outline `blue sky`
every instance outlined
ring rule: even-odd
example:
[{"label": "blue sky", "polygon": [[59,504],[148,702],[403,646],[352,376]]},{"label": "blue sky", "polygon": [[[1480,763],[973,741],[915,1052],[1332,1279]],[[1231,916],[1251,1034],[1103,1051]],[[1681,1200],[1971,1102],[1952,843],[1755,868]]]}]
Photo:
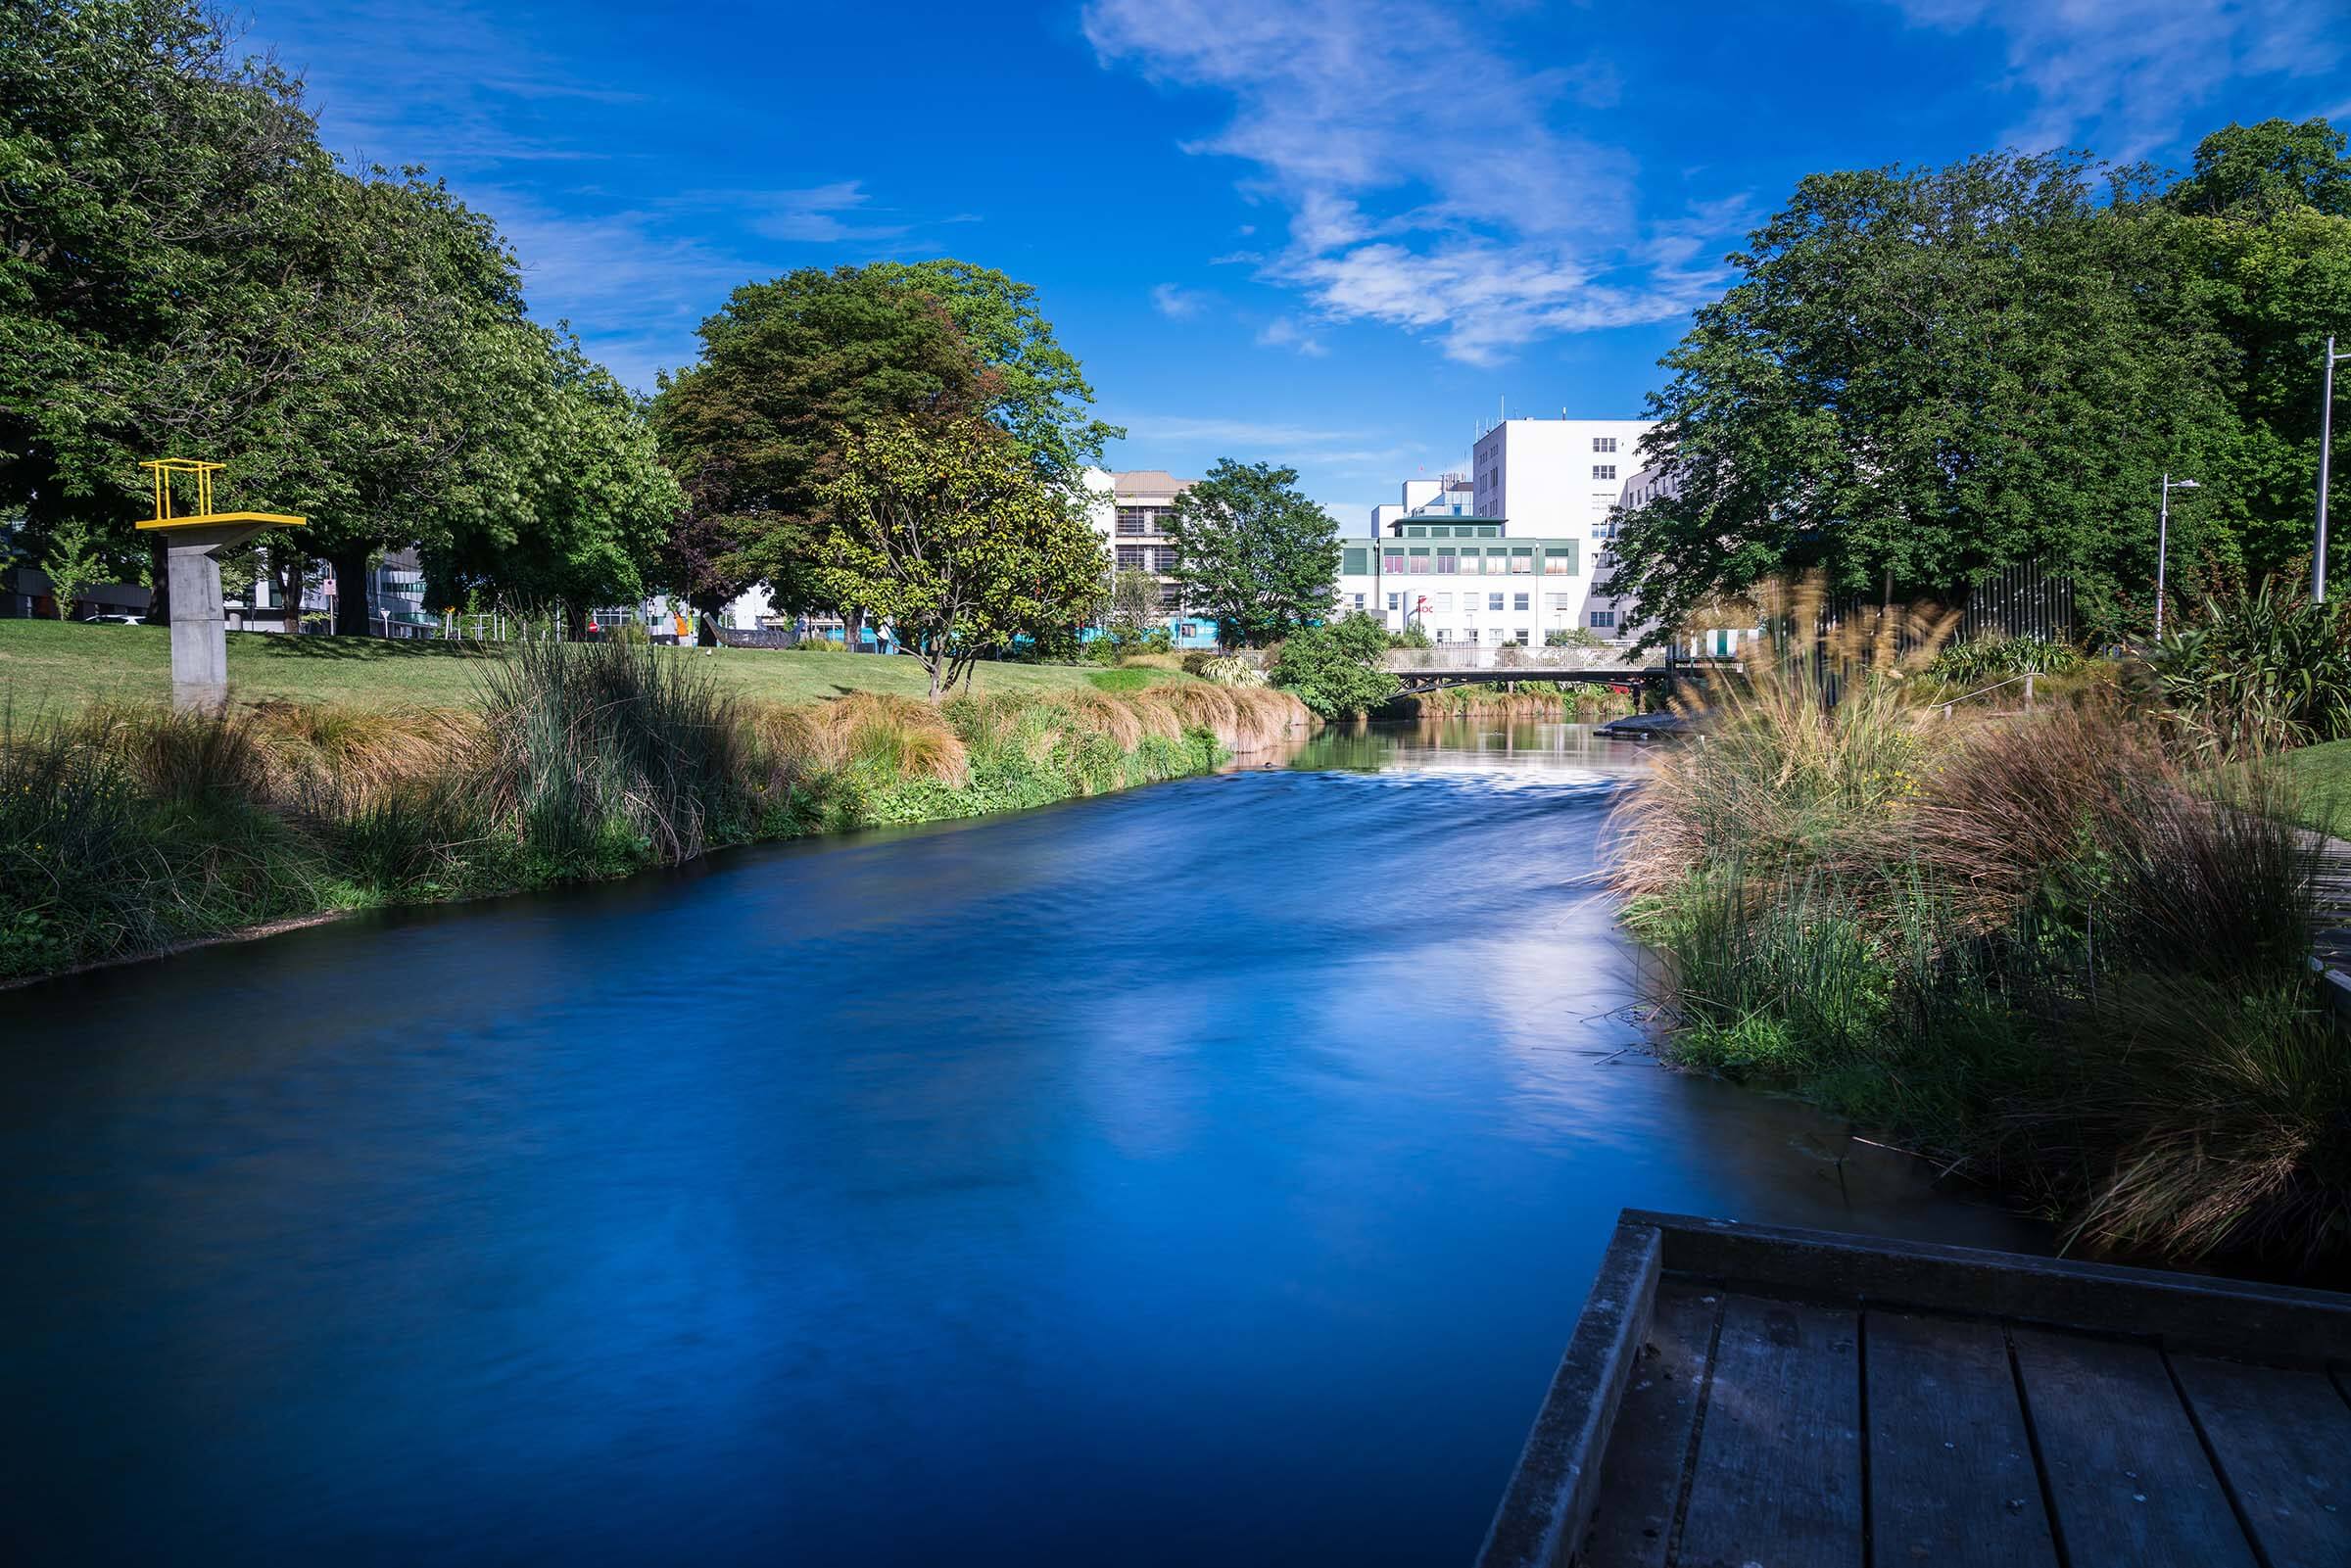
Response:
[{"label": "blue sky", "polygon": [[2334,0],[1867,0],[1807,6],[1095,0],[1031,5],[716,6],[668,12],[634,4],[251,0],[246,41],[305,74],[328,144],[360,160],[424,164],[499,219],[522,257],[534,311],[570,320],[592,351],[636,387],[694,356],[694,327],[739,282],[804,265],[952,254],[1035,283],[1064,343],[1083,359],[1105,416],[1131,429],[1111,461],[1195,474],[1220,455],[1291,462],[1351,533],[1402,478],[1463,465],[1473,429],[1499,412],[1634,416],[1692,306],[1720,291],[1722,255],[1808,170],[1942,161],[1991,147],[2073,145],[2180,166],[2200,133],[2230,120],[2327,114],[2351,124],[2351,7]]}]

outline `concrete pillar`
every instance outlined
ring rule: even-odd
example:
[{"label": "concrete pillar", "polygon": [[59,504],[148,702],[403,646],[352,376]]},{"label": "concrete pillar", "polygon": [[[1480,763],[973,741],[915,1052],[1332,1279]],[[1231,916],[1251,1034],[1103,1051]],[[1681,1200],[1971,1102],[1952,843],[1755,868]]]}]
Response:
[{"label": "concrete pillar", "polygon": [[173,706],[178,709],[217,709],[225,703],[227,691],[224,623],[217,542],[174,539],[168,546],[168,573],[171,606],[170,635]]},{"label": "concrete pillar", "polygon": [[224,620],[218,557],[220,551],[242,544],[268,528],[301,526],[305,519],[275,514],[239,512],[147,521],[139,529],[161,531],[165,546],[167,583],[170,600],[170,639],[173,705],[180,709],[218,709],[227,697]]}]

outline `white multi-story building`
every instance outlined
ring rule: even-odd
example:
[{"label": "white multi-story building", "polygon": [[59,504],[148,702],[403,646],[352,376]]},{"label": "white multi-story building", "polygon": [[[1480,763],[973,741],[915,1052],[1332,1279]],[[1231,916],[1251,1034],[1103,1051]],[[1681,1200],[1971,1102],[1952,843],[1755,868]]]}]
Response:
[{"label": "white multi-story building", "polygon": [[1642,466],[1639,448],[1653,423],[1635,419],[1509,419],[1493,426],[1476,440],[1472,452],[1473,510],[1480,515],[1509,518],[1515,532],[1604,541],[1606,525],[1622,497],[1626,480]]},{"label": "white multi-story building", "polygon": [[1407,482],[1398,502],[1374,508],[1370,546],[1344,545],[1338,609],[1379,615],[1393,631],[1418,624],[1437,642],[1538,643],[1578,629],[1617,638],[1622,610],[1614,600],[1592,596],[1603,551],[1613,534],[1613,515],[1640,464],[1638,447],[1650,424],[1639,420],[1505,420],[1474,443],[1471,476]]}]

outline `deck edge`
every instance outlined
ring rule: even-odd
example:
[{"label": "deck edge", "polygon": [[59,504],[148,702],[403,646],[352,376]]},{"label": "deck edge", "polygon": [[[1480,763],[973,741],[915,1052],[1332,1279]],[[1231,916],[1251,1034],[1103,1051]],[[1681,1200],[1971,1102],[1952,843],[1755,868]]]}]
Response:
[{"label": "deck edge", "polygon": [[1590,1516],[1622,1394],[1650,1324],[1664,1249],[1660,1228],[1628,1211],[1621,1216],[1477,1557],[1479,1568],[1557,1568],[1566,1562]]},{"label": "deck edge", "polygon": [[1660,1240],[1662,1271],[1859,1305],[1922,1308],[2154,1340],[2173,1346],[2261,1361],[2301,1364],[2351,1359],[2351,1295],[1929,1243],[1917,1243],[1628,1210],[1619,1222],[1654,1229]]}]

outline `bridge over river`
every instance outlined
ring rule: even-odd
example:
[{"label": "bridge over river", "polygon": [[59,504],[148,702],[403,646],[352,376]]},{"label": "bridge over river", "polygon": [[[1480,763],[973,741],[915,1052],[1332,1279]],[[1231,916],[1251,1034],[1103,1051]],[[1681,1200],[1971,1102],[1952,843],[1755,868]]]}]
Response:
[{"label": "bridge over river", "polygon": [[1444,643],[1432,647],[1390,650],[1384,657],[1384,667],[1398,677],[1406,692],[1427,691],[1449,687],[1511,682],[1583,683],[1621,685],[1667,677],[1667,665],[1651,662],[1655,655],[1634,650],[1629,644],[1608,644],[1597,647],[1567,647]]}]

